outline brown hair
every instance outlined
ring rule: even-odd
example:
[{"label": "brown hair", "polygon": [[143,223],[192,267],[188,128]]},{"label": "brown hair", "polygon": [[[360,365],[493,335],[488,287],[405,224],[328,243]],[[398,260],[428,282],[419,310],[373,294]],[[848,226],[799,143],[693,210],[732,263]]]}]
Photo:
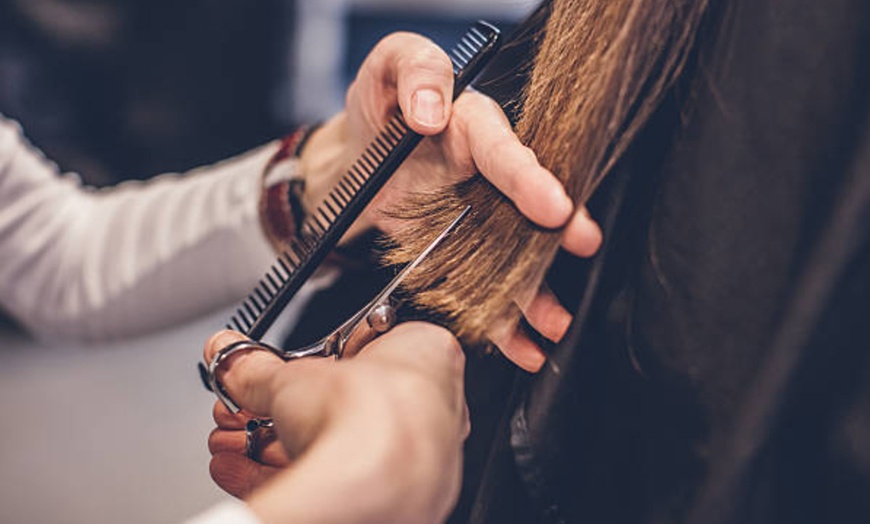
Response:
[{"label": "brown hair", "polygon": [[[516,131],[521,139],[535,151],[540,162],[562,180],[570,197],[578,204],[584,203],[622,155],[684,67],[709,0],[554,0],[538,46],[530,81],[524,94],[523,109]],[[518,305],[527,304],[538,290],[559,247],[560,232],[539,228],[520,215],[514,206],[481,176],[431,195],[420,195],[395,213],[411,222],[395,239],[398,246],[387,255],[391,263],[408,262],[468,204],[473,212],[405,283],[418,304],[445,317],[456,334],[471,344],[482,342],[497,329],[511,329],[520,315]]]}]

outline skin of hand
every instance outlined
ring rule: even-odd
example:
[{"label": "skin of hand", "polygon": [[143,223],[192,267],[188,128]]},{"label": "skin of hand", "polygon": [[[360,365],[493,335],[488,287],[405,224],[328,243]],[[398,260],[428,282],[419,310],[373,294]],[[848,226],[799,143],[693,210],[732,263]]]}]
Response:
[{"label": "skin of hand", "polygon": [[[553,174],[539,164],[534,152],[521,143],[497,103],[480,93],[466,92],[452,103],[453,79],[452,67],[448,55],[425,37],[409,33],[395,33],[382,40],[366,58],[348,92],[346,109],[331,119],[312,135],[301,156],[302,173],[317,174],[306,178],[306,194],[303,200],[307,209],[314,209],[397,110],[401,111],[410,127],[427,137],[390,180],[348,234],[355,234],[368,227],[377,227],[388,233],[396,226],[381,210],[411,192],[423,192],[462,180],[479,172],[511,199],[525,216],[541,226],[563,229],[563,247],[577,256],[591,256],[599,248],[602,238],[600,229],[584,208],[575,209],[561,184]],[[547,290],[543,290],[523,312],[530,325],[549,340],[559,341],[568,329],[572,317]],[[547,359],[540,348],[519,329],[492,340],[506,356],[519,366],[529,371],[538,371]]]},{"label": "skin of hand", "polygon": [[[462,444],[469,430],[463,387],[464,358],[458,341],[447,331],[431,324],[417,322],[400,325],[370,344],[355,357],[338,361],[331,359],[306,359],[285,363],[267,351],[253,351],[233,356],[222,369],[220,381],[247,412],[233,416],[218,402],[214,412],[219,428],[212,433],[208,443],[212,452],[211,473],[216,482],[231,494],[246,498],[250,508],[264,523],[293,522],[389,523],[442,522],[457,500],[461,478]],[[245,457],[244,423],[249,416],[273,417],[278,440],[264,449],[260,464]],[[227,330],[213,336],[204,349],[208,360],[222,347],[244,337]]]},{"label": "skin of hand", "polygon": [[[340,361],[309,359],[284,364],[268,352],[255,351],[234,356],[222,369],[221,382],[248,412],[233,416],[218,402],[213,413],[218,426],[209,439],[212,478],[228,492],[245,499],[264,522],[441,522],[455,503],[461,479],[462,443],[469,429],[462,388],[463,360],[457,341],[444,330],[424,323],[402,324],[368,346],[358,356]],[[302,173],[307,173],[305,206],[313,210],[396,111],[400,109],[412,129],[427,136],[361,217],[359,228],[377,227],[388,233],[394,225],[380,210],[410,192],[424,192],[480,172],[513,201],[529,219],[545,227],[563,228],[563,247],[578,256],[591,256],[601,244],[601,231],[584,208],[575,210],[560,183],[517,138],[499,105],[481,93],[465,93],[452,104],[453,75],[449,59],[435,44],[415,34],[397,33],[380,42],[365,61],[347,95],[347,109],[315,131],[302,153]],[[556,342],[566,333],[572,317],[548,290],[542,290],[523,313],[530,324],[544,336]],[[546,360],[542,350],[520,331],[494,341],[507,357],[526,370],[537,371]],[[278,439],[261,448],[258,463],[245,456],[245,424],[251,416],[273,416]],[[213,337],[205,349],[207,362],[222,347],[242,337],[226,331]]]}]

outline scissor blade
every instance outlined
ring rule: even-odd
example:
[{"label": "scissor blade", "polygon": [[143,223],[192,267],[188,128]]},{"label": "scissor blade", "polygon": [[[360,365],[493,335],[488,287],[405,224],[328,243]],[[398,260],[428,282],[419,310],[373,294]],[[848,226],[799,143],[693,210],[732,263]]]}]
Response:
[{"label": "scissor blade", "polygon": [[422,263],[438,246],[459,224],[467,215],[471,211],[471,206],[466,206],[463,210],[428,246],[391,281],[378,296],[373,303],[377,303],[381,299],[389,295],[403,282],[407,275]]}]

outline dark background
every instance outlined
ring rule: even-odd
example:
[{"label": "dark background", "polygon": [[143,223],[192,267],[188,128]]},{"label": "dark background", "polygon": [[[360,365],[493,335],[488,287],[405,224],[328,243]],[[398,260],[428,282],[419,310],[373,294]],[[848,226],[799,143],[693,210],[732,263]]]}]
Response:
[{"label": "dark background", "polygon": [[21,122],[28,137],[65,170],[78,171],[87,182],[101,185],[127,178],[142,178],[166,171],[183,170],[237,153],[275,137],[282,128],[270,108],[286,48],[287,28],[292,28],[292,6],[279,0],[245,2],[105,0],[85,2],[41,0],[6,0],[0,10],[0,112]]},{"label": "dark background", "polygon": [[[293,115],[280,114],[281,101],[293,98],[293,83],[284,81],[293,71],[296,2],[289,0],[259,0],[248,2],[137,0],[5,0],[0,1],[0,113],[22,122],[27,137],[65,170],[78,172],[88,184],[104,185],[130,178],[146,178],[162,172],[181,171],[237,154],[281,135],[296,123]],[[475,18],[417,8],[402,9],[350,7],[343,20],[345,35],[340,82],[347,83],[369,50],[383,36],[399,29],[423,33],[447,48]]]}]

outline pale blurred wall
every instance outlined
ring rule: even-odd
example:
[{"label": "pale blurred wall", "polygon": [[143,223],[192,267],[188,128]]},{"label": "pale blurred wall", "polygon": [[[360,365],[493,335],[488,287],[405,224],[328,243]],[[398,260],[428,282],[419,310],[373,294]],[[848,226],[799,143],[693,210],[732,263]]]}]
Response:
[{"label": "pale blurred wall", "polygon": [[[213,398],[201,388],[194,368],[204,338],[221,327],[230,312],[223,311],[181,327],[136,340],[93,347],[45,347],[10,326],[0,326],[0,388],[0,524],[126,523],[178,522],[225,498],[208,477],[206,438],[212,426],[210,414]],[[314,120],[331,114],[342,102],[344,52],[351,44],[345,39],[346,15],[350,10],[421,17],[516,19],[533,6],[526,0],[440,0],[436,2],[403,0],[300,0],[296,23],[294,59],[284,64],[284,89],[277,92],[276,107],[280,121]],[[292,91],[296,96],[279,96]]]},{"label": "pale blurred wall", "polygon": [[43,346],[18,333],[3,330],[0,354],[0,408],[4,414],[0,431],[0,522],[7,524],[117,523],[136,524],[178,522],[225,498],[208,478],[208,454],[205,442],[212,425],[210,411],[213,397],[200,387],[194,366],[205,335],[217,329],[229,311],[180,328],[132,341],[84,348]]}]

